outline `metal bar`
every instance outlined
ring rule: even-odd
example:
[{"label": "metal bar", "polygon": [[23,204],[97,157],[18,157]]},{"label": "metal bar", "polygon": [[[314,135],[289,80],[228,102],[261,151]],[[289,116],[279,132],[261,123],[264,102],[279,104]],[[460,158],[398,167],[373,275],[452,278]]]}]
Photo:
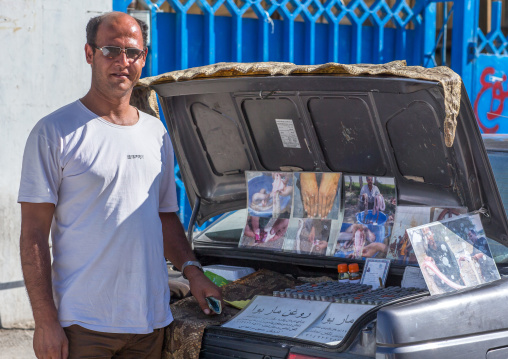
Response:
[{"label": "metal bar", "polygon": [[294,55],[295,35],[294,22],[299,13],[300,8],[294,8],[292,13],[286,6],[289,2],[292,6],[295,3],[290,1],[285,1],[280,4],[279,8],[282,9],[282,13],[284,17],[284,29],[285,39],[283,47],[284,60],[290,62],[294,62]]},{"label": "metal bar", "polygon": [[[333,9],[336,4],[336,0],[327,0],[324,6],[324,14],[328,21],[328,31],[329,35],[328,42],[328,61],[339,62],[339,25],[341,18],[342,20],[343,15],[339,14],[337,16],[333,13]],[[340,7],[339,3],[336,5]]]},{"label": "metal bar", "polygon": [[128,5],[133,1],[131,0],[113,0],[113,2],[112,7],[113,11],[127,12]]},{"label": "metal bar", "polygon": [[[270,56],[269,47],[269,27],[270,23],[266,21],[263,21],[261,25],[262,27],[262,37],[260,47],[261,47],[262,59],[263,62],[269,61],[269,54]],[[273,20],[267,15],[268,17],[272,22],[272,26],[274,26],[273,24]]]},{"label": "metal bar", "polygon": [[236,13],[232,15],[233,19],[232,28],[233,32],[232,47],[232,52],[233,60],[237,62],[242,62],[242,15],[236,14]]},{"label": "metal bar", "polygon": [[196,221],[197,215],[199,211],[200,205],[200,198],[196,197],[193,208],[191,218],[190,217],[187,233],[187,239],[190,245],[193,246],[192,238],[193,236],[193,232]]},{"label": "metal bar", "polygon": [[476,34],[478,27],[479,0],[454,1],[453,35],[452,33],[452,51],[451,68],[461,76],[464,84],[468,93],[472,93],[473,71],[473,65],[475,61],[476,53],[470,53],[470,51],[476,51]]},{"label": "metal bar", "polygon": [[255,8],[254,8],[260,20],[262,19],[259,24],[261,36],[258,40],[258,57],[260,54],[261,61],[265,62],[269,60],[269,35],[274,26],[273,20],[271,19],[269,11],[265,10],[258,1]]},{"label": "metal bar", "polygon": [[177,52],[179,55],[177,62],[178,69],[186,69],[188,66],[188,43],[187,20],[187,14],[183,12],[177,12],[176,18],[177,22],[176,35],[176,44]]},{"label": "metal bar", "polygon": [[441,61],[441,65],[442,65],[446,66],[446,61],[447,41],[447,33],[448,25],[447,27],[448,17],[448,5],[445,1],[445,3],[443,3],[443,25],[442,29],[443,33],[443,40],[442,44],[441,53],[442,58]]},{"label": "metal bar", "polygon": [[491,21],[491,27],[490,31],[496,31],[501,30],[502,20],[502,2],[500,1],[495,1],[491,3],[492,10]]},{"label": "metal bar", "polygon": [[0,283],[0,290],[5,290],[9,289],[20,288],[25,286],[25,282],[22,280],[18,281],[17,281],[2,283]]},{"label": "metal bar", "polygon": [[309,22],[306,22],[306,35],[305,42],[306,46],[305,57],[305,62],[312,65],[315,64],[315,22],[311,21],[307,21]]},{"label": "metal bar", "polygon": [[329,53],[328,55],[330,60],[334,62],[339,62],[339,21],[333,21],[329,29]]},{"label": "metal bar", "polygon": [[159,74],[158,65],[159,60],[158,59],[159,47],[157,25],[157,14],[158,8],[160,4],[155,4],[148,1],[148,5],[150,9],[151,15],[151,21],[150,32],[151,42],[150,46],[148,50],[149,52],[150,60],[148,64],[148,76],[153,76]]}]

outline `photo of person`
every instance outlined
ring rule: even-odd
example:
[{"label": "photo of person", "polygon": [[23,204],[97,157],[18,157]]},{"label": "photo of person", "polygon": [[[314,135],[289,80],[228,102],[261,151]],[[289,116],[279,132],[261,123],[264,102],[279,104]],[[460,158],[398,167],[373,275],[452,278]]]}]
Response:
[{"label": "photo of person", "polygon": [[441,208],[425,206],[397,206],[396,212],[387,254],[386,258],[392,259],[395,264],[407,265],[410,264],[419,264],[406,231],[407,229],[430,223],[434,221],[456,217],[467,212],[467,208],[463,207],[449,208]]},{"label": "photo of person", "polygon": [[295,173],[295,189],[294,200],[293,217],[300,218],[317,218],[338,219],[341,203],[341,173],[321,173],[307,172],[305,173]]},{"label": "photo of person", "polygon": [[239,247],[244,247],[264,249],[274,250],[278,251],[283,249],[282,248],[289,222],[289,219],[283,218],[272,218],[251,216],[249,215],[247,219],[246,227],[245,227],[239,243]]},{"label": "photo of person", "polygon": [[409,229],[407,231],[425,280],[431,294],[440,294],[492,281],[500,278],[497,268],[493,259],[480,221],[479,214],[467,215]]},{"label": "photo of person", "polygon": [[284,172],[253,172],[247,171],[246,174],[248,203],[248,210],[250,215],[260,217],[266,217],[289,218],[291,212],[293,188],[293,174]]},{"label": "photo of person", "polygon": [[291,219],[285,242],[283,247],[285,251],[301,254],[326,255],[333,223],[333,220],[323,219],[297,218]]},{"label": "photo of person", "polygon": [[395,184],[394,178],[384,177],[360,176],[347,176],[344,178],[345,184],[345,205],[344,222],[349,223],[361,223],[366,224],[381,225],[393,223],[395,212],[397,206]]},{"label": "photo of person", "polygon": [[389,239],[391,235],[395,212],[397,207],[395,184],[394,178],[364,176],[344,176],[345,197],[344,216],[340,232],[337,238],[334,256],[339,257],[359,259],[368,257],[385,258],[388,248]]},{"label": "photo of person", "polygon": [[386,256],[387,246],[387,239],[385,235],[385,230],[384,226],[375,225],[369,224],[367,225],[359,223],[352,224],[348,223],[342,223],[341,230],[338,236],[334,256],[339,257],[353,259],[361,259],[367,257],[372,257],[383,258]]}]

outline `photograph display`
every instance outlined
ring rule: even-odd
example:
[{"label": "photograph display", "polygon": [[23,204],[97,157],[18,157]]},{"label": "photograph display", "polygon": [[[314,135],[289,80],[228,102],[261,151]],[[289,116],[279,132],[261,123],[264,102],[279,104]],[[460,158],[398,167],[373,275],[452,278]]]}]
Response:
[{"label": "photograph display", "polygon": [[345,201],[343,222],[336,240],[336,245],[334,256],[346,258],[357,259],[369,257],[385,258],[394,220],[395,211],[397,207],[395,183],[395,178],[363,176],[346,176],[344,180],[345,194]]},{"label": "photograph display", "polygon": [[289,219],[285,218],[262,217],[252,216],[249,215],[247,219],[247,223],[242,235],[239,245],[241,247],[247,247],[260,248],[277,251],[282,250],[287,229],[288,229]]},{"label": "photograph display", "polygon": [[293,174],[282,172],[246,172],[247,189],[248,199],[248,211],[250,216],[265,217],[289,218],[291,212],[293,189]]},{"label": "photograph display", "polygon": [[341,173],[321,173],[307,172],[305,173],[294,173],[296,183],[294,197],[293,218],[309,218],[338,219],[341,205]]},{"label": "photograph display", "polygon": [[303,173],[281,172],[246,172],[248,219],[239,243],[239,247],[247,247],[271,250],[282,250],[295,253],[321,255],[330,255],[335,241],[330,241],[331,235],[336,235],[340,226],[339,222],[342,215],[341,196],[342,181],[340,173]]},{"label": "photograph display", "polygon": [[336,227],[338,227],[337,221],[325,219],[299,218],[291,218],[284,245],[284,251],[292,252],[300,254],[329,255],[333,247],[333,241],[328,240],[334,237],[330,234],[337,232]]},{"label": "photograph display", "polygon": [[393,227],[386,258],[391,259],[394,263],[399,264],[406,265],[410,264],[417,265],[418,263],[417,259],[408,236],[406,230],[410,228],[419,226],[436,221],[452,218],[467,212],[467,208],[463,207],[449,208],[441,208],[425,206],[397,206]]},{"label": "photograph display", "polygon": [[481,222],[479,214],[468,214],[461,216],[408,229],[407,232],[425,280],[431,294],[440,294],[500,279],[499,273],[492,256]]}]

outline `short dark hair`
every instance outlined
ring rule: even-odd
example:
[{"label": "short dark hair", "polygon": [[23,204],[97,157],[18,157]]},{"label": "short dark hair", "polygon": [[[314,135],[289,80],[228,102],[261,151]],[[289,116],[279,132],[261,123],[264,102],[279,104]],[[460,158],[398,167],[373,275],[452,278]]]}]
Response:
[{"label": "short dark hair", "polygon": [[[86,33],[87,43],[93,47],[93,51],[95,51],[96,42],[97,34],[99,26],[102,22],[110,13],[108,13],[101,15],[97,16],[90,19],[86,27]],[[134,18],[137,22],[141,30],[143,41],[143,49],[145,49],[147,45],[148,33],[148,27],[146,23],[140,19]]]}]

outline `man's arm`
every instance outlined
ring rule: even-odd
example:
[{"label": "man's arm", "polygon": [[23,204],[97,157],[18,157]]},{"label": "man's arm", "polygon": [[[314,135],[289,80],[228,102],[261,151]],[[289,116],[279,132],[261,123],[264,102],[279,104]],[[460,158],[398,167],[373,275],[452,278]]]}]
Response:
[{"label": "man's arm", "polygon": [[[192,261],[196,260],[191,247],[187,240],[183,227],[176,213],[173,212],[169,213],[159,213],[162,224],[163,237],[164,243],[164,256],[172,262],[177,268],[181,268],[186,261]],[[201,270],[194,266],[186,266],[185,270],[185,274],[189,282],[191,292],[198,302],[201,308],[205,314],[212,314],[204,298],[212,296],[219,300],[222,300],[221,290],[205,276]]]},{"label": "man's arm", "polygon": [[31,304],[35,322],[34,343],[34,350],[37,358],[67,358],[68,352],[68,342],[64,332],[58,320],[58,315],[52,292],[51,269],[51,260],[49,248],[49,232],[55,208],[53,203],[21,203],[21,212],[22,216],[20,246],[21,261],[24,278]]}]

